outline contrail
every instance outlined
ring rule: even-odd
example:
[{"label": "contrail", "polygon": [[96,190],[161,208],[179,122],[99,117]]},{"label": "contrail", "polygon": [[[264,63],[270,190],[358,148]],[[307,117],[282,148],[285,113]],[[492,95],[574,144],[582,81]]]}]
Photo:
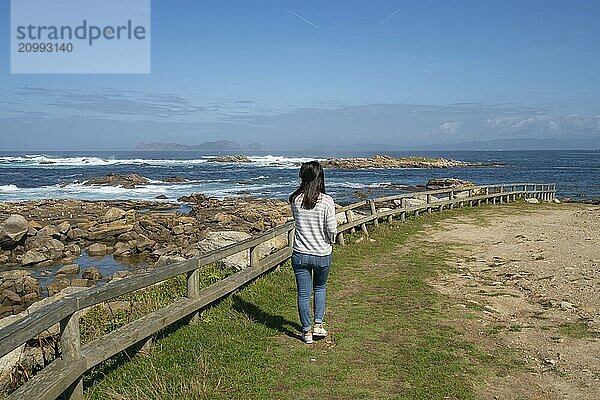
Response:
[{"label": "contrail", "polygon": [[400,11],[403,9],[401,8],[399,8],[396,10],[381,21],[379,24],[380,25],[384,24],[387,21],[395,15]]},{"label": "contrail", "polygon": [[320,30],[319,26],[318,26],[312,22],[300,15],[293,11],[289,9],[284,7],[274,0],[269,0],[269,1],[277,6],[282,8],[287,12],[296,17],[302,21],[314,27],[315,28]]},{"label": "contrail", "polygon": [[287,12],[295,16],[301,20],[316,28],[316,29],[320,29],[319,26],[318,26],[300,15],[289,9],[285,8],[284,8]]}]

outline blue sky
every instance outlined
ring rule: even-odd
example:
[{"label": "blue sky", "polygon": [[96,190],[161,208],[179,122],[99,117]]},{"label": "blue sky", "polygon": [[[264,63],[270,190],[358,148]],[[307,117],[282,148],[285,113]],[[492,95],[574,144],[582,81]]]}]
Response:
[{"label": "blue sky", "polygon": [[223,138],[245,143],[258,141],[280,148],[300,148],[299,140],[333,145],[341,135],[347,143],[371,142],[421,148],[436,144],[518,137],[562,138],[600,136],[600,3],[592,1],[306,1],[274,0],[176,1],[154,0],[152,4],[152,73],[147,75],[10,75],[9,1],[1,1],[0,60],[0,150],[132,149],[139,141],[195,143]]}]

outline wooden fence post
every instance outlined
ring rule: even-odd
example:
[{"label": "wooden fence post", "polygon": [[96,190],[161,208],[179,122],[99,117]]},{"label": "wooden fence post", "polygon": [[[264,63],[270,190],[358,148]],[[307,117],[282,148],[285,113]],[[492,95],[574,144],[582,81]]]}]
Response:
[{"label": "wooden fence post", "polygon": [[344,246],[345,246],[345,240],[343,232],[339,232],[337,237],[337,241],[339,245]]},{"label": "wooden fence post", "polygon": [[368,230],[366,224],[367,223],[363,223],[362,225],[361,223],[361,229],[363,233],[367,236],[369,235]]},{"label": "wooden fence post", "polygon": [[403,197],[399,200],[401,200],[401,207],[403,210],[400,215],[401,222],[406,220],[406,198]]},{"label": "wooden fence post", "polygon": [[449,198],[450,202],[449,204],[449,208],[452,209],[454,208],[454,202],[453,204],[454,196],[454,190],[451,190],[449,193]]},{"label": "wooden fence post", "polygon": [[255,246],[250,248],[250,267],[259,267],[260,265],[260,261],[258,251],[258,246]]},{"label": "wooden fence post", "polygon": [[[187,297],[191,299],[198,298],[200,293],[200,268],[194,270],[187,273],[186,286],[187,284]],[[200,316],[199,311],[195,311],[191,316],[190,323],[197,323]],[[146,345],[143,347],[147,347]]]},{"label": "wooden fence post", "polygon": [[428,214],[432,212],[432,208],[428,206],[431,202],[431,196],[432,195],[428,194],[426,196],[426,201],[427,205],[428,205],[426,209]]},{"label": "wooden fence post", "polygon": [[[354,221],[354,214],[352,210],[348,210],[344,213],[346,214],[346,219],[348,223]],[[351,233],[355,233],[356,231],[354,227],[353,226],[350,230]]]},{"label": "wooden fence post", "polygon": [[295,228],[293,228],[287,233],[288,237],[288,247],[291,249],[293,249],[294,240],[295,232]]},{"label": "wooden fence post", "polygon": [[[376,207],[374,200],[370,199],[369,202],[369,204],[371,215],[375,215],[377,214]],[[377,228],[379,226],[379,222],[378,218],[375,218],[374,220],[374,224]]]},{"label": "wooden fence post", "polygon": [[[79,311],[60,321],[60,337],[62,353],[62,358],[77,360],[81,357],[80,348],[80,330],[79,325],[80,315]],[[83,400],[83,377],[81,374],[70,387],[62,394],[61,398],[65,400]],[[85,371],[81,371],[82,375]]]}]

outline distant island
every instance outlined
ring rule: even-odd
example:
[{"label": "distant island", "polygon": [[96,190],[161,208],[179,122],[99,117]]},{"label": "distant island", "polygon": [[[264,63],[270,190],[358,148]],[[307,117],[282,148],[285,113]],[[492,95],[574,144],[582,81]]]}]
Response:
[{"label": "distant island", "polygon": [[220,140],[218,141],[206,142],[196,145],[189,145],[174,143],[153,142],[151,143],[140,143],[136,146],[136,150],[141,151],[262,151],[266,150],[265,146],[259,143],[253,143],[246,145],[242,145],[236,142],[227,140]]}]

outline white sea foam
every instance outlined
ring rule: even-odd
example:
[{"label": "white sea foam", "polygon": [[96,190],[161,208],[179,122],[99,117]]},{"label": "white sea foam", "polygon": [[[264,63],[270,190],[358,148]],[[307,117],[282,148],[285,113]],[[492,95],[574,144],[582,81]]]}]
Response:
[{"label": "white sea foam", "polygon": [[300,157],[289,157],[281,156],[268,155],[264,156],[252,156],[248,158],[256,165],[261,166],[274,166],[282,168],[297,168],[299,164],[310,161],[315,160],[319,160],[314,158]]},{"label": "white sea foam", "polygon": [[0,192],[13,192],[21,190],[16,186],[17,185],[10,184],[12,185],[0,185]]},{"label": "white sea foam", "polygon": [[145,159],[141,158],[131,159],[104,158],[98,157],[52,157],[44,155],[28,155],[19,157],[0,157],[0,167],[11,167],[15,165],[33,167],[44,167],[48,168],[59,167],[101,166],[122,165],[142,165],[159,166],[194,165],[206,163],[208,160],[204,158],[179,160],[175,159]]},{"label": "white sea foam", "polygon": [[[43,155],[38,155],[10,156],[0,157],[0,167],[10,167],[15,165],[33,167],[44,167],[48,168],[59,167],[100,166],[123,165],[175,166],[195,165],[207,163],[213,156],[203,156],[193,159],[151,159],[141,158],[121,159],[110,157],[106,158],[98,157],[85,157],[81,156],[75,157],[55,157],[41,154]],[[294,168],[304,162],[315,160],[315,158],[299,157],[291,157],[271,155],[264,156],[250,156],[249,159],[254,162],[250,164],[242,163],[248,166],[273,166],[283,168]]]},{"label": "white sea foam", "polygon": [[157,196],[165,195],[167,200],[174,201],[181,196],[193,193],[200,192],[210,196],[221,198],[254,195],[270,195],[274,190],[288,187],[288,183],[255,183],[242,186],[231,183],[226,180],[213,180],[200,183],[195,182],[177,183],[167,183],[160,181],[156,181],[133,188],[125,188],[121,186],[86,185],[82,183],[76,183],[44,186],[32,188],[20,188],[15,185],[8,185],[0,186],[0,201],[18,201],[48,199],[61,199],[68,198],[88,200],[109,200],[124,199],[155,200]]},{"label": "white sea foam", "polygon": [[336,188],[348,188],[353,189],[374,188],[378,188],[386,186],[391,184],[391,182],[367,183],[353,182],[347,181],[341,182],[337,182],[333,181],[326,184],[327,187]]}]

